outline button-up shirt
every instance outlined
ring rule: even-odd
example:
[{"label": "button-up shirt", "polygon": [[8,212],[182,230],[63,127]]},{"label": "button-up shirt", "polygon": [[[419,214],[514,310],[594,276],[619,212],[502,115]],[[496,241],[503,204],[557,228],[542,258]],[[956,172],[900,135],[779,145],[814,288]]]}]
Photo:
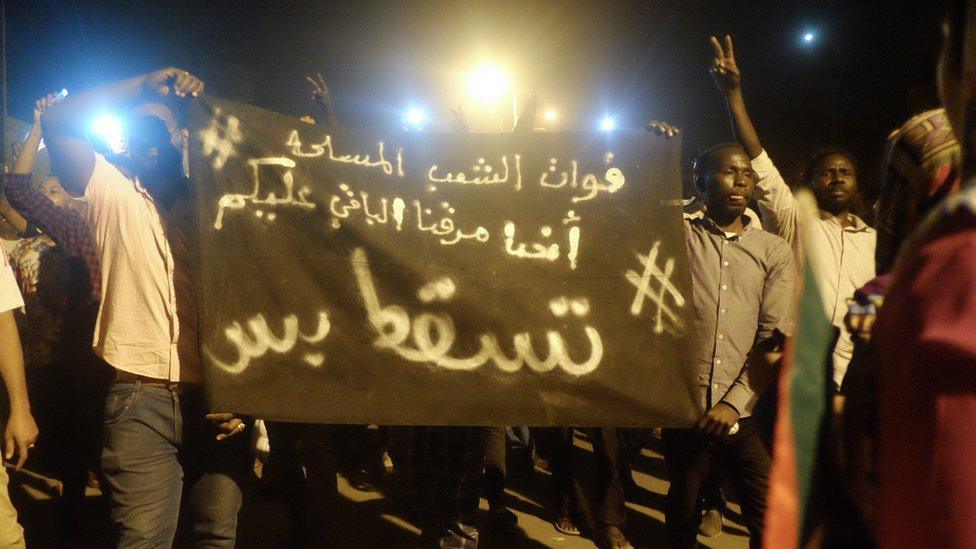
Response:
[{"label": "button-up shirt", "polygon": [[89,201],[88,218],[98,251],[101,267],[102,299],[96,324],[93,345],[96,353],[115,368],[138,375],[174,381],[201,381],[195,342],[191,341],[194,330],[187,330],[187,338],[181,334],[175,281],[188,281],[187,262],[174,260],[174,252],[185,252],[185,233],[180,224],[167,222],[189,217],[179,213],[182,205],[174,205],[170,213],[162,209],[137,179],[130,179],[101,155],[96,154],[95,166],[84,196]]},{"label": "button-up shirt", "polygon": [[685,218],[686,241],[691,265],[696,322],[696,365],[703,409],[707,409],[721,401],[733,406],[742,417],[750,416],[756,396],[750,386],[747,357],[752,349],[778,332],[784,335],[791,335],[793,288],[796,272],[791,249],[785,240],[763,230],[743,215],[744,229],[740,234],[726,235],[709,217]]},{"label": "button-up shirt", "polygon": [[[809,243],[823,260],[811,265],[821,296],[826,316],[841,333],[833,351],[834,381],[840,388],[853,352],[853,345],[850,332],[845,328],[844,319],[848,309],[847,300],[853,297],[855,291],[875,277],[875,256],[877,232],[856,215],[848,214],[846,226],[842,226],[833,214],[821,210],[814,220],[815,230],[810,230],[811,239]],[[798,245],[797,203],[785,180],[764,150],[759,156],[752,160],[752,166],[760,178],[757,185],[758,202],[766,230],[785,238],[796,249]]]}]

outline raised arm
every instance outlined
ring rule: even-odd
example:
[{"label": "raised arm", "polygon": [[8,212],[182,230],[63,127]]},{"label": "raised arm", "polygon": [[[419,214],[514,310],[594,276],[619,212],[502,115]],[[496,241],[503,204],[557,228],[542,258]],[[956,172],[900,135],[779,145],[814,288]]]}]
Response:
[{"label": "raised arm", "polygon": [[29,228],[29,224],[26,218],[19,213],[13,206],[7,198],[7,189],[5,184],[3,194],[0,194],[0,215],[8,221],[18,233],[22,235],[26,233]]},{"label": "raised arm", "polygon": [[147,95],[184,97],[197,96],[203,92],[203,83],[185,71],[171,67],[85,91],[69,97],[45,111],[41,119],[54,173],[58,176],[64,188],[76,195],[83,194],[93,171],[95,163],[95,154],[84,133],[90,120],[104,108],[124,108]]},{"label": "raised arm", "polygon": [[725,96],[732,124],[733,131],[751,159],[758,157],[763,149],[757,133],[747,112],[741,88],[741,73],[736,63],[731,36],[725,35],[725,48],[714,35],[709,39],[715,54],[710,71],[716,85]]},{"label": "raised arm", "polygon": [[513,133],[524,133],[534,131],[536,117],[538,106],[538,101],[536,96],[532,95],[527,102],[513,129]]},{"label": "raised arm", "polygon": [[471,132],[462,106],[459,104],[456,109],[451,109],[451,114],[450,129],[452,133],[461,134],[466,134]]},{"label": "raised arm", "polygon": [[311,94],[310,98],[324,113],[326,117],[326,125],[333,127],[340,127],[341,125],[333,107],[332,102],[331,94],[325,82],[324,77],[321,73],[317,73],[314,78],[310,76],[306,76],[306,80],[311,84]]},{"label": "raised arm", "polygon": [[15,181],[25,180],[28,187],[30,183],[30,175],[33,170],[37,153],[42,136],[40,122],[41,113],[50,105],[61,99],[59,95],[50,94],[36,101],[34,111],[34,122],[23,145],[18,152],[10,172],[11,176],[5,176],[4,192],[0,199],[0,214],[8,220],[19,233],[26,233],[30,223],[41,225],[34,219],[19,207],[15,195],[22,189],[18,188]]},{"label": "raised arm", "polygon": [[710,42],[715,53],[710,70],[716,85],[725,97],[734,133],[750,157],[753,169],[758,174],[757,189],[757,199],[761,212],[765,229],[786,239],[792,246],[796,241],[796,201],[784,179],[765,151],[747,111],[741,87],[741,72],[736,61],[731,37],[726,34],[724,47],[715,36],[711,37]]}]

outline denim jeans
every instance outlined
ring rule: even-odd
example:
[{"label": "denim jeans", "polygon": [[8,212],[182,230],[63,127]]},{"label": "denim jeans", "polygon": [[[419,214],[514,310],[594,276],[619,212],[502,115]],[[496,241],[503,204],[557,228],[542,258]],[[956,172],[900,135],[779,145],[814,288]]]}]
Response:
[{"label": "denim jeans", "polygon": [[184,514],[191,530],[188,537],[196,547],[235,547],[237,518],[242,503],[241,483],[248,468],[247,433],[221,441],[216,441],[217,427],[205,419],[208,410],[201,387],[178,392],[137,382],[114,382],[105,400],[102,464],[110,495],[112,519],[119,533],[118,547],[169,547],[173,544],[180,516],[181,501],[185,501]]}]

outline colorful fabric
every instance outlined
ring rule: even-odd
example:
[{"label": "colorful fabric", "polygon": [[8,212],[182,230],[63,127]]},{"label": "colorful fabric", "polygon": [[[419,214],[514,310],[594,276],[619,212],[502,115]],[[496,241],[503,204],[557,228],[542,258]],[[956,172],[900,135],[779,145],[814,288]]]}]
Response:
[{"label": "colorful fabric", "polygon": [[797,197],[800,223],[803,267],[797,305],[796,336],[788,345],[782,361],[779,384],[779,397],[766,521],[763,546],[781,548],[798,547],[804,543],[803,531],[809,511],[812,482],[819,452],[820,433],[826,411],[827,373],[834,332],[825,312],[813,266],[822,260],[813,239],[806,237],[808,232],[819,230],[813,224],[817,212],[812,195],[807,192]]},{"label": "colorful fabric", "polygon": [[941,200],[960,187],[961,148],[951,128],[945,109],[940,108],[926,112],[914,117],[889,135],[883,162],[883,179],[878,200],[875,208],[879,234],[878,268],[882,271],[889,270],[906,235],[910,234],[924,214]]},{"label": "colorful fabric", "polygon": [[91,231],[88,224],[82,216],[74,210],[58,208],[31,184],[31,174],[9,174],[4,174],[4,187],[7,198],[18,212],[31,223],[41,228],[64,252],[68,257],[77,258],[83,261],[88,271],[91,301],[99,301],[101,296],[101,273],[99,261]]},{"label": "colorful fabric", "polygon": [[40,276],[42,254],[47,250],[54,247],[54,242],[45,235],[21,239],[9,256],[22,294],[26,296],[33,294],[37,291],[37,287]]},{"label": "colorful fabric", "polygon": [[878,492],[879,545],[883,547],[922,547],[936,542],[941,547],[972,547],[976,541],[976,433],[972,426],[976,418],[976,216],[976,186],[950,197],[921,227],[919,237],[908,243],[896,266],[892,285],[872,335],[878,352],[878,407],[879,411],[878,462],[879,483]]}]

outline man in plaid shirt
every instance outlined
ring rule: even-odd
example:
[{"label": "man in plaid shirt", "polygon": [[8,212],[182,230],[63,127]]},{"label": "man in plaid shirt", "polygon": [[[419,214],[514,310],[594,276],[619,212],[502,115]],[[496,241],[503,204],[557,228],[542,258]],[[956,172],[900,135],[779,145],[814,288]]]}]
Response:
[{"label": "man in plaid shirt", "polygon": [[[89,470],[99,470],[102,405],[113,373],[110,367],[95,354],[92,348],[92,339],[101,291],[101,270],[93,238],[87,222],[70,204],[69,198],[59,185],[50,185],[46,179],[42,189],[36,189],[31,182],[36,155],[41,139],[40,115],[56,98],[50,95],[36,102],[34,112],[35,122],[10,172],[4,175],[4,195],[16,211],[31,225],[39,228],[54,241],[68,262],[67,299],[60,311],[63,321],[56,337],[55,350],[61,376],[44,383],[60,403],[50,422],[64,428],[63,432],[47,441],[61,458],[57,464],[64,489],[60,534],[67,540],[78,532],[82,515]],[[50,193],[51,188],[59,189],[61,193]]]}]

